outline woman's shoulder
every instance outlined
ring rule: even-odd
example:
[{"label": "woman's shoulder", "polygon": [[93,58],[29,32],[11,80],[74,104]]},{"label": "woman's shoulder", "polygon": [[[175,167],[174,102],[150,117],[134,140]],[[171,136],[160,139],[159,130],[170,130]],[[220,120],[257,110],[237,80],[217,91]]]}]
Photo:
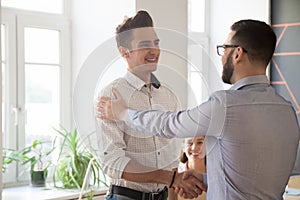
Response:
[{"label": "woman's shoulder", "polygon": [[180,162],[178,165],[178,171],[179,173],[183,172],[187,170],[187,166],[186,163],[184,163]]}]

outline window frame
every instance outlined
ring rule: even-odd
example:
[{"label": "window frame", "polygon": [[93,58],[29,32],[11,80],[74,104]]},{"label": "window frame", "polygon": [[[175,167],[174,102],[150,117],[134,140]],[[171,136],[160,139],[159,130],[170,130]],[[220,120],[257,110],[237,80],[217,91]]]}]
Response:
[{"label": "window frame", "polygon": [[[193,70],[190,64],[188,64],[188,82],[190,86],[192,82],[191,80],[192,74],[193,73],[199,74],[200,77],[209,77],[209,72],[210,56],[209,51],[210,53],[210,37],[209,39],[210,31],[210,16],[208,11],[210,10],[210,1],[208,0],[204,0],[205,2],[205,6],[204,11],[205,9],[204,18],[205,16],[204,25],[204,32],[198,32],[190,31],[190,28],[188,28],[188,36],[190,39],[188,43],[188,55],[189,61],[193,62],[191,48],[194,45],[201,46],[201,48],[206,52],[201,54],[203,55],[207,55],[207,56],[203,58],[200,64],[200,71],[197,71],[199,72]],[[203,85],[203,80],[201,80],[201,89],[200,102],[195,102],[192,89],[191,87],[188,87],[188,106],[193,106],[197,105],[202,102],[208,97],[209,93],[205,91],[206,90],[202,87],[205,86],[208,90],[209,88],[209,80],[205,80],[207,81],[207,85]],[[188,18],[191,17],[190,13],[190,9],[188,9]],[[189,22],[190,24],[190,20],[188,20]],[[193,64],[197,64],[199,63],[195,63]]]},{"label": "window frame", "polygon": [[[7,129],[8,137],[4,137],[9,141],[3,141],[8,147],[13,149],[22,148],[25,146],[25,125],[26,121],[25,100],[25,73],[24,28],[27,27],[56,30],[60,32],[60,57],[59,61],[60,71],[60,122],[63,127],[70,128],[72,124],[71,104],[72,100],[71,79],[71,52],[70,29],[70,23],[65,14],[62,15],[20,10],[9,8],[2,8],[2,15],[1,24],[5,24],[9,29],[6,34],[7,40],[6,48],[8,52],[6,54],[8,64],[5,66],[10,71],[6,71],[8,82],[6,79],[5,86],[8,94],[5,94],[9,105],[6,105],[6,116],[3,116],[7,119],[5,126]],[[14,168],[14,169],[5,173],[3,177],[4,186],[14,185],[20,181],[25,181],[22,177],[18,181],[18,167],[14,164],[9,168]],[[19,123],[16,127],[15,123]]]},{"label": "window frame", "polygon": [[[15,125],[16,121],[17,95],[17,80],[16,76],[17,72],[16,65],[16,34],[15,17],[12,15],[6,14],[6,9],[1,10],[2,15],[1,20],[1,24],[4,24],[6,28],[5,33],[6,39],[5,37],[6,45],[5,43],[6,52],[4,60],[6,61],[5,75],[2,74],[2,76],[5,76],[6,80],[5,79],[7,85],[5,85],[3,93],[6,100],[4,106],[5,111],[2,110],[6,115],[1,117],[5,117],[5,124],[2,124],[4,131],[10,132],[9,137],[5,137],[2,143],[6,146],[13,149],[17,148],[17,128]],[[17,172],[16,164],[14,162],[8,173],[3,173],[3,180],[7,179],[11,180],[15,182],[16,180],[16,176],[12,176]]]}]

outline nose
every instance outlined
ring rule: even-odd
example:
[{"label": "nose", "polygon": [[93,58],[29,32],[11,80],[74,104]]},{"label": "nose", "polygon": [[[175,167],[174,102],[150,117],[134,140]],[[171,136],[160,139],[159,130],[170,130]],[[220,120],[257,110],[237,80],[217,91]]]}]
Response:
[{"label": "nose", "polygon": [[191,146],[191,150],[195,152],[200,152],[201,148],[201,145],[194,144],[192,145]]},{"label": "nose", "polygon": [[154,47],[149,48],[149,52],[152,54],[159,54],[160,52],[160,48],[158,47],[152,46]]},{"label": "nose", "polygon": [[197,145],[193,144],[191,147],[192,150],[195,150],[197,147]]}]

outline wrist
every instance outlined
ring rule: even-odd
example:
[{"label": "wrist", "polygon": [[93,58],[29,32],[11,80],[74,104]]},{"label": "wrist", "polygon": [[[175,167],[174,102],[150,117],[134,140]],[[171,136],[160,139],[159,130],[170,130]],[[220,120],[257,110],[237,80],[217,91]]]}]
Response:
[{"label": "wrist", "polygon": [[174,171],[173,172],[173,173],[171,181],[169,185],[169,188],[172,188],[175,180],[176,172],[177,174],[176,170]]},{"label": "wrist", "polygon": [[119,113],[118,120],[123,121],[127,120],[126,119],[126,115],[128,110],[128,108],[124,108],[120,114]]},{"label": "wrist", "polygon": [[172,180],[174,172],[172,169],[172,171],[160,169],[160,170],[157,171],[157,175],[155,179],[156,181],[154,182],[159,183],[166,185],[168,188]]}]

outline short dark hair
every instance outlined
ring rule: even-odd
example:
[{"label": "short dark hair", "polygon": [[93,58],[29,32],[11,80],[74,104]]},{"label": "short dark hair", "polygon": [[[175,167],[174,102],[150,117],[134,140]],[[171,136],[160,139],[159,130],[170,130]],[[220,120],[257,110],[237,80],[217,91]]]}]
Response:
[{"label": "short dark hair", "polygon": [[276,45],[276,35],[270,25],[269,25],[264,22],[256,20],[252,20],[248,19],[249,20],[241,20],[235,23],[231,26],[231,30],[236,32],[231,40],[233,44],[239,45],[247,50],[248,56],[250,61],[257,61],[267,65],[270,61],[273,55]]},{"label": "short dark hair", "polygon": [[137,28],[149,27],[153,27],[153,21],[151,17],[147,11],[141,10],[142,11],[138,11],[136,15],[132,17],[125,19],[124,20],[116,29],[116,40],[118,48],[120,46],[131,48],[130,43],[132,39],[132,35],[130,30]]}]

